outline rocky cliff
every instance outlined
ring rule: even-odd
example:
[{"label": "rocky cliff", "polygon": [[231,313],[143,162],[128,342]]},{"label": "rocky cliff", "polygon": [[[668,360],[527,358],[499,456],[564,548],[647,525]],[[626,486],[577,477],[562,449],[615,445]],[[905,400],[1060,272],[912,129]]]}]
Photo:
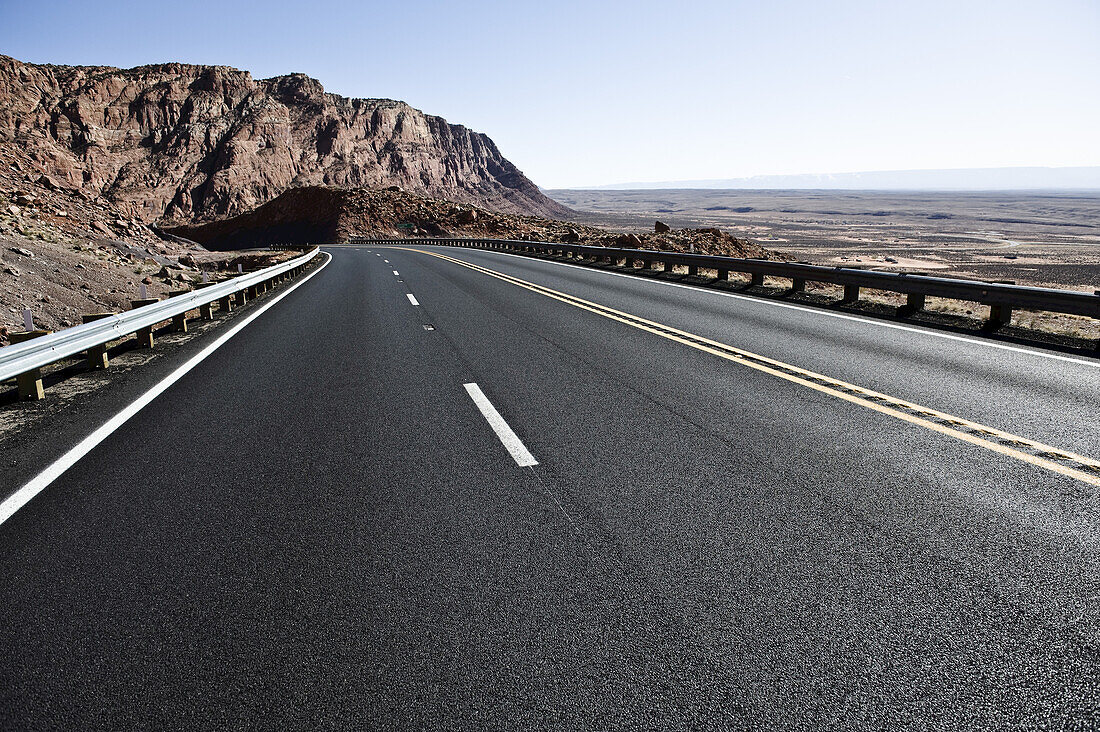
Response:
[{"label": "rocky cliff", "polygon": [[430,196],[483,205],[503,212],[565,216],[570,211],[546,197],[485,136],[393,100],[346,98],[325,92],[319,82],[299,73],[257,81],[247,72],[225,67],[171,63],[128,69],[34,65],[0,55],[0,145],[17,145],[33,159],[33,175],[47,175],[58,184],[93,197],[102,196],[128,216],[142,221],[179,224],[233,216],[255,208],[291,188],[301,186],[374,187],[394,184]]}]

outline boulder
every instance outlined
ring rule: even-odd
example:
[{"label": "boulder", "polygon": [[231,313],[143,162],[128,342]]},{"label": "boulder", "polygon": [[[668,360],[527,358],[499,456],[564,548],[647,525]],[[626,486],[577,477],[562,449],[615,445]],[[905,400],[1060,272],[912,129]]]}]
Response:
[{"label": "boulder", "polygon": [[35,181],[37,184],[50,190],[57,191],[62,189],[62,186],[54,179],[47,175],[41,175]]},{"label": "boulder", "polygon": [[10,247],[9,251],[29,258],[33,258],[35,256],[33,252],[24,248],[18,247]]},{"label": "boulder", "polygon": [[642,248],[642,241],[635,233],[620,235],[615,241],[616,246],[624,248]]},{"label": "boulder", "polygon": [[655,233],[659,234],[671,232],[671,227],[658,220],[659,221],[655,221],[654,228]]}]

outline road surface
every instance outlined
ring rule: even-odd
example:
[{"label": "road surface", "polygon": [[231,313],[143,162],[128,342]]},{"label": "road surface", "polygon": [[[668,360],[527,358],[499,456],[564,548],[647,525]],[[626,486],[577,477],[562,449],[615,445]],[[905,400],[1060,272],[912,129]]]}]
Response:
[{"label": "road surface", "polygon": [[[0,524],[0,729],[438,728],[798,728],[1089,727],[1100,723],[1100,447],[1100,362],[809,308],[491,252],[413,245],[330,249],[332,263],[223,344]],[[31,438],[0,467],[1,500],[165,375],[167,364],[127,378]]]}]

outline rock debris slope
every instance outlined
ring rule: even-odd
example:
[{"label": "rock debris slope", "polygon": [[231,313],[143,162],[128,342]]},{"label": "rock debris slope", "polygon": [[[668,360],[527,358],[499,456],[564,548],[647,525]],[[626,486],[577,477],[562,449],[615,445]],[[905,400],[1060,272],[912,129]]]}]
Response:
[{"label": "rock debris slope", "polygon": [[428,198],[392,186],[384,189],[343,189],[328,187],[304,187],[292,189],[253,211],[227,220],[170,228],[171,233],[198,242],[213,250],[241,249],[274,243],[313,244],[332,244],[346,241],[350,236],[415,237],[484,237],[578,243],[683,252],[693,248],[698,253],[777,259],[778,254],[713,228],[672,230],[666,226],[655,227],[654,233],[625,233],[532,216],[508,214],[458,202]]},{"label": "rock debris slope", "polygon": [[124,70],[108,67],[35,65],[0,55],[0,144],[21,146],[35,163],[35,173],[49,176],[57,185],[107,200],[127,216],[148,223],[180,224],[224,218],[249,211],[291,188],[301,186],[374,187],[393,184],[429,196],[479,204],[502,212],[566,217],[570,210],[546,197],[500,152],[490,138],[393,100],[347,98],[325,92],[320,82],[299,73],[256,81],[248,72],[226,67],[169,63]]}]

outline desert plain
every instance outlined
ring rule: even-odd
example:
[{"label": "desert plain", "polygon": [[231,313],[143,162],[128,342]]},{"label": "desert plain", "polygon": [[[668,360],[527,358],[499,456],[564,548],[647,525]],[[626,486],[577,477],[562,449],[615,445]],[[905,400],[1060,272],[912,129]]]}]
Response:
[{"label": "desert plain", "polygon": [[656,219],[674,227],[716,227],[796,259],[822,265],[871,268],[1091,291],[1100,290],[1100,191],[974,192],[897,192],[826,190],[743,190],[671,189],[663,190],[546,190],[552,198],[574,209],[584,223],[629,230],[651,230]]}]

